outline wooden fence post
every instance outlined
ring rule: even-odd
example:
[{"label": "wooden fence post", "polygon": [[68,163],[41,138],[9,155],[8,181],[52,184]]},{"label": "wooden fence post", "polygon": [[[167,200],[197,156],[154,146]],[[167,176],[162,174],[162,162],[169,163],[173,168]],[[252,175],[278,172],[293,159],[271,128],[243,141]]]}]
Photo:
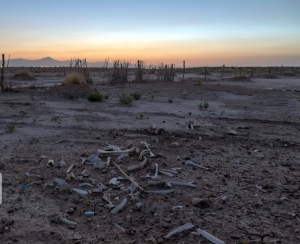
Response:
[{"label": "wooden fence post", "polygon": [[223,77],[223,76],[225,65],[223,65],[221,76],[221,80]]},{"label": "wooden fence post", "polygon": [[206,79],[207,71],[207,67],[205,65],[205,81]]},{"label": "wooden fence post", "polygon": [[5,61],[5,56],[6,55],[2,54],[2,63],[1,76],[0,85],[2,93],[4,89],[3,81],[4,83],[4,75]]},{"label": "wooden fence post", "polygon": [[184,81],[185,71],[185,61],[183,61],[183,77],[182,81]]}]

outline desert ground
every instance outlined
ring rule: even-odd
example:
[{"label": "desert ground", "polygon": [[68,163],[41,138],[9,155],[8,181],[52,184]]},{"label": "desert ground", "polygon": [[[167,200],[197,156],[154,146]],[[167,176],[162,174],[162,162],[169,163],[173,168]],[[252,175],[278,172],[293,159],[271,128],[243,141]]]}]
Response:
[{"label": "desert ground", "polygon": [[[35,81],[14,77],[16,69],[6,71],[6,80],[11,83],[13,90],[0,93],[0,169],[3,179],[2,205],[0,205],[0,243],[7,243],[177,243],[213,243],[197,231],[198,227],[221,241],[213,240],[217,243],[300,243],[300,188],[300,73],[290,76],[278,74],[272,79],[261,76],[238,80],[230,79],[235,74],[227,72],[221,80],[219,72],[211,73],[205,81],[204,75],[194,72],[186,73],[184,81],[180,81],[182,74],[177,72],[175,82],[151,81],[132,81],[120,84],[112,84],[103,80],[97,72],[91,72],[93,85],[63,85],[64,75],[61,70],[34,72]],[[120,94],[138,92],[143,96],[129,105],[119,103]],[[132,154],[119,157],[111,151],[109,164],[107,154],[97,150],[105,150],[108,145],[115,150],[123,151],[135,147]],[[89,102],[86,94],[95,89],[105,96],[102,102]],[[139,160],[139,153],[145,149],[145,141],[151,151]],[[146,164],[130,172],[127,167],[140,164],[146,157]],[[68,167],[75,177],[66,181],[66,172]],[[123,174],[120,169],[143,189],[134,186]],[[95,164],[88,160],[97,156],[103,161]],[[85,212],[95,212],[94,216],[86,216]],[[188,228],[179,231],[175,230],[183,225]],[[202,167],[192,166],[186,162],[192,162]],[[205,101],[209,106],[200,108]],[[124,201],[126,205],[116,209]],[[66,165],[60,165],[63,159]]]}]

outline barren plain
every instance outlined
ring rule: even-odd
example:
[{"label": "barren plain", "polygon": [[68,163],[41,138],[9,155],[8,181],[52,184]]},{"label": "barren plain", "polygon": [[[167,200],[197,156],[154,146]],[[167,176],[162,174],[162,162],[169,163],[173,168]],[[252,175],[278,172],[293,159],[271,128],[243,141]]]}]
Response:
[{"label": "barren plain", "polygon": [[[182,74],[177,74],[177,82],[147,81],[111,85],[98,77],[98,73],[92,73],[94,83],[90,85],[63,85],[63,72],[45,72],[35,73],[36,81],[24,81],[15,79],[12,73],[7,73],[7,78],[15,88],[11,91],[0,93],[0,144],[1,158],[0,169],[3,179],[2,205],[0,205],[0,239],[2,243],[211,243],[208,239],[195,231],[200,228],[226,243],[300,243],[300,170],[300,73],[293,76],[278,75],[278,79],[268,79],[260,77],[252,77],[244,81],[232,81],[228,78],[234,74],[227,74],[222,81],[219,74],[213,74],[204,82],[202,74],[186,74],[185,81],[178,81]],[[127,172],[128,166],[140,164],[137,153],[117,160],[118,156],[112,155],[110,164],[98,169],[81,158],[96,155],[105,163],[108,157],[97,152],[109,145],[125,148],[138,147],[140,151],[146,149],[141,142],[147,142],[154,156],[147,155],[146,166],[131,172]],[[119,103],[119,96],[123,93],[141,92],[141,98],[126,106]],[[107,97],[101,102],[89,102],[86,97],[87,93],[95,89]],[[138,191],[131,188],[131,184],[114,164],[116,163],[145,191]],[[67,182],[64,189],[57,184],[66,179],[66,170],[72,164],[75,178]],[[127,202],[120,211],[112,214],[107,199],[117,207],[126,197]],[[190,222],[194,227],[174,234],[167,238],[168,233]],[[67,212],[67,219],[78,224],[66,224],[60,220]],[[67,166],[60,168],[55,166],[63,159]],[[168,190],[163,194],[154,194],[151,190]],[[199,104],[208,102],[208,108],[199,109]],[[94,212],[95,216],[86,216],[85,211]],[[54,167],[47,166],[49,160],[54,160]],[[187,164],[190,160],[203,168]],[[149,181],[157,181],[157,185],[149,185]],[[189,183],[193,186],[183,186],[178,183]],[[154,177],[158,165],[158,177]]]}]

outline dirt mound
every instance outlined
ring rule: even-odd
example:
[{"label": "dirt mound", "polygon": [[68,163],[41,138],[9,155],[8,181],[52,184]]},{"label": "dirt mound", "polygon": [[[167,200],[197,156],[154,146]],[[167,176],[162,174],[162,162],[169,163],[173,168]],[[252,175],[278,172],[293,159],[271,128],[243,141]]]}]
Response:
[{"label": "dirt mound", "polygon": [[211,73],[207,72],[199,72],[198,75],[211,75]]},{"label": "dirt mound", "polygon": [[230,81],[251,81],[251,79],[250,78],[243,75],[242,76],[238,76],[230,78],[227,79]]},{"label": "dirt mound", "polygon": [[44,92],[47,94],[52,95],[57,95],[63,97],[70,98],[71,95],[74,98],[82,97],[86,97],[88,93],[89,93],[95,89],[91,88],[88,84],[62,84],[60,85],[56,85],[52,87],[48,88],[50,89]]},{"label": "dirt mound", "polygon": [[261,78],[274,79],[279,79],[279,77],[273,74],[265,74],[261,76]]},{"label": "dirt mound", "polygon": [[[224,75],[226,73],[232,73],[232,71],[230,70],[225,70],[223,71]],[[219,72],[222,73],[222,71]]]},{"label": "dirt mound", "polygon": [[298,76],[294,73],[290,72],[285,72],[280,75],[285,76],[290,76],[288,77],[293,76]]},{"label": "dirt mound", "polygon": [[14,76],[9,79],[13,80],[26,81],[33,81],[37,79],[32,75],[30,74],[15,74]]}]

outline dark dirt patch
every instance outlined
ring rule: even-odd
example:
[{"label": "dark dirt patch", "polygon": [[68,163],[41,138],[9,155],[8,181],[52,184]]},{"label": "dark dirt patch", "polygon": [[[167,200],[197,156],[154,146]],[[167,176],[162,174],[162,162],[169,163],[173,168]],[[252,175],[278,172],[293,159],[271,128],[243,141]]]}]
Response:
[{"label": "dark dirt patch", "polygon": [[211,75],[211,73],[207,72],[202,72],[198,73],[198,75]]},{"label": "dark dirt patch", "polygon": [[8,78],[11,80],[26,81],[33,81],[37,79],[34,77],[34,76],[26,74],[18,74],[14,75],[15,76]]},{"label": "dark dirt patch", "polygon": [[55,96],[55,95],[66,98],[69,98],[70,95],[72,95],[76,98],[83,97],[85,97],[91,92],[96,90],[90,86],[86,84],[60,84],[62,85],[58,85],[51,87],[43,93],[50,95]]},{"label": "dark dirt patch", "polygon": [[238,76],[230,78],[227,78],[227,80],[232,81],[240,81],[238,82],[243,81],[251,81],[251,79],[250,78],[243,75],[244,76]]}]

